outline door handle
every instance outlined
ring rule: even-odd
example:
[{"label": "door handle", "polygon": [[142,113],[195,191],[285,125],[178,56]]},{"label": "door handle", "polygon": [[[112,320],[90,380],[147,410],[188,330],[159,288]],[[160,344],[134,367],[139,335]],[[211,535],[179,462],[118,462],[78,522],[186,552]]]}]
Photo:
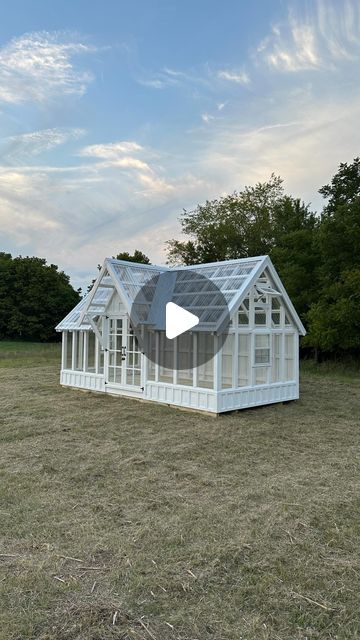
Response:
[{"label": "door handle", "polygon": [[125,345],[121,347],[122,353],[122,360],[125,360],[126,356],[126,347]]}]

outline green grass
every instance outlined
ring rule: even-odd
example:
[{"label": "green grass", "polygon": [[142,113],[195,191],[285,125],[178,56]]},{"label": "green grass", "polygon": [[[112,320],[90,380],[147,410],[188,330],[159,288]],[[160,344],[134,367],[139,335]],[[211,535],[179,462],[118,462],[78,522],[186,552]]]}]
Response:
[{"label": "green grass", "polygon": [[59,368],[50,347],[48,364],[40,363],[34,346],[34,366],[29,366],[27,346],[22,354],[18,350],[11,367],[0,369],[0,603],[0,640],[250,640],[359,639],[360,541],[360,427],[360,381],[304,373],[300,401],[224,415],[218,419],[152,404],[60,388],[58,381]]},{"label": "green grass", "polygon": [[335,360],[330,360],[318,363],[311,359],[301,361],[301,369],[303,373],[310,375],[314,375],[322,377],[332,377],[349,381],[355,380],[355,383],[360,377],[360,361],[355,359],[347,361]]},{"label": "green grass", "polygon": [[31,342],[9,341],[0,341],[0,368],[11,367],[22,367],[39,365],[44,364],[49,364],[50,361],[54,362],[58,362],[61,355],[61,343],[39,343]]}]

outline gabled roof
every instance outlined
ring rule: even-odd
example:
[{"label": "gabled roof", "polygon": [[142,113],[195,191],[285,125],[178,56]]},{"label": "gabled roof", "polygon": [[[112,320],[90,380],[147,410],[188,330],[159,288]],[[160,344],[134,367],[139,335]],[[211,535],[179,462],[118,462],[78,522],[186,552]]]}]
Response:
[{"label": "gabled roof", "polygon": [[[221,333],[226,327],[228,320],[237,309],[246,295],[263,271],[267,268],[277,289],[281,294],[288,311],[301,334],[305,334],[305,330],[268,255],[255,257],[183,267],[168,268],[164,266],[146,265],[111,259],[106,259],[92,290],[56,328],[59,331],[70,329],[90,329],[89,319],[104,312],[114,291],[116,290],[136,325],[147,324],[156,329],[164,329],[164,314],[160,315],[159,311],[169,299],[199,317],[199,324],[194,330]],[[222,304],[217,302],[213,286],[206,287],[206,282],[203,277],[207,278],[222,293]],[[223,309],[225,300],[227,308]],[[199,279],[193,276],[199,274]]]}]

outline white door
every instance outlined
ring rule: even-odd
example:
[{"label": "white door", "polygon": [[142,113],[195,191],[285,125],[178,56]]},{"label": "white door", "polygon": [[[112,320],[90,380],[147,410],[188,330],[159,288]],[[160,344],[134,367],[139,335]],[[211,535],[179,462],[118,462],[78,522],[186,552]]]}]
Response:
[{"label": "white door", "polygon": [[127,316],[108,319],[108,349],[106,382],[109,384],[124,387],[140,387],[141,383],[141,354],[136,336],[134,334]]}]

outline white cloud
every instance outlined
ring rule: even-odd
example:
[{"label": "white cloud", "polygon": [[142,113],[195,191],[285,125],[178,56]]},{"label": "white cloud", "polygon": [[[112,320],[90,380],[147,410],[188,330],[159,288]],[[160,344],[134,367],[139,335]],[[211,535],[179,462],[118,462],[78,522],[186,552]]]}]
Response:
[{"label": "white cloud", "polygon": [[0,102],[18,104],[27,102],[44,103],[56,97],[67,95],[83,95],[93,78],[92,74],[87,71],[80,71],[74,67],[73,57],[94,51],[94,47],[79,42],[65,33],[49,32],[40,32],[27,34],[12,40],[0,49]]},{"label": "white cloud", "polygon": [[208,113],[204,113],[200,115],[204,123],[208,124],[212,121],[215,120],[215,116],[212,115]]},{"label": "white cloud", "polygon": [[138,80],[139,84],[143,85],[144,86],[156,89],[162,89],[166,87],[169,83],[165,82],[165,81],[158,78],[153,78],[155,79],[140,79]]},{"label": "white cloud", "polygon": [[[360,105],[360,91],[353,95],[351,100],[346,96],[332,94],[330,99],[324,97],[324,92],[320,86],[317,93],[307,91],[290,96],[287,90],[278,90],[273,97],[275,102],[272,106],[270,121],[267,113],[268,124],[256,127],[241,124],[241,118],[235,119],[226,127],[213,128],[207,143],[203,143],[201,151],[196,159],[196,166],[200,175],[206,176],[211,185],[211,191],[205,195],[209,199],[223,192],[228,193],[245,185],[267,180],[273,171],[284,178],[286,187],[291,194],[312,202],[316,210],[321,210],[322,198],[317,192],[320,187],[328,182],[335,173],[340,162],[350,162],[358,154],[359,140],[357,121]],[[265,114],[268,106],[264,97],[259,107]]]},{"label": "white cloud", "polygon": [[72,139],[76,140],[82,137],[87,132],[83,129],[77,128],[51,128],[49,129],[44,129],[27,133],[9,137],[4,140],[7,146],[5,153],[6,158],[11,161],[19,161],[24,156],[34,156],[50,150],[56,147],[64,144]]},{"label": "white cloud", "polygon": [[141,85],[156,89],[164,89],[168,87],[181,86],[187,85],[189,84],[197,86],[210,87],[211,85],[210,78],[208,77],[208,70],[197,73],[188,72],[172,69],[168,67],[164,67],[162,70],[156,73],[149,78],[141,78],[137,80]]},{"label": "white cloud", "polygon": [[125,153],[132,153],[142,151],[144,147],[133,141],[119,141],[121,142],[89,145],[80,150],[79,155],[83,156],[100,158],[107,160],[115,160]]},{"label": "white cloud", "polygon": [[343,3],[336,3],[323,0],[317,0],[314,10],[300,17],[291,10],[287,24],[273,26],[271,35],[264,39],[258,47],[257,52],[259,57],[270,67],[277,70],[287,72],[296,72],[300,71],[334,69],[339,62],[346,60],[354,60],[359,58],[360,30],[360,11],[358,3],[353,0],[347,0]]},{"label": "white cloud", "polygon": [[239,84],[244,85],[249,84],[250,80],[249,75],[245,71],[239,70],[229,70],[225,69],[219,71],[217,75],[220,79]]},{"label": "white cloud", "polygon": [[[154,164],[153,158],[159,158],[159,153],[145,148],[133,141],[123,141],[104,144],[90,145],[80,150],[81,158],[89,160],[78,165],[54,166],[28,165],[15,168],[0,165],[0,226],[2,230],[3,247],[15,253],[40,255],[58,263],[67,270],[92,274],[97,262],[119,250],[138,246],[136,238],[147,238],[146,248],[152,246],[152,259],[164,260],[164,248],[162,239],[157,231],[158,226],[164,227],[168,218],[181,211],[182,204],[188,201],[189,195],[199,190],[199,182],[188,174],[182,175],[168,167],[166,171],[160,166]],[[76,285],[85,283],[77,280]]]}]

